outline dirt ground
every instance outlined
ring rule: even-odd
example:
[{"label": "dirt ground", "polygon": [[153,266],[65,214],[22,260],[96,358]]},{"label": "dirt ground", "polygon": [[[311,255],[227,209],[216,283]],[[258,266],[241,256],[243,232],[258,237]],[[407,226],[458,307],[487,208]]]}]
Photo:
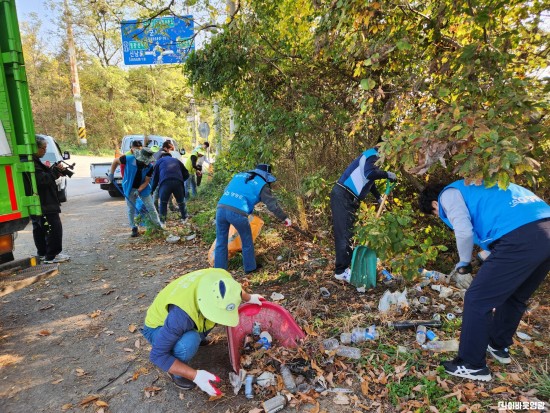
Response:
[{"label": "dirt ground", "polygon": [[[176,388],[164,373],[148,361],[150,346],[139,332],[146,310],[159,290],[178,275],[208,266],[206,255],[209,246],[199,238],[174,244],[129,238],[125,202],[109,197],[106,191],[73,197],[63,206],[64,249],[72,258],[70,262],[61,264],[56,276],[0,298],[0,413],[77,411],[96,412],[249,412],[261,407],[262,398],[247,400],[242,391],[235,397],[227,378],[231,370],[225,329],[218,327],[212,332],[213,344],[200,348],[191,366],[208,370],[222,378],[223,398],[211,402],[201,390],[183,391]],[[245,280],[241,268],[234,272],[237,279],[268,298],[274,290],[286,295],[285,306],[314,341],[364,323],[384,324],[375,309],[385,287],[360,295],[351,287],[332,280],[330,274],[330,250],[307,242],[297,233],[286,229],[282,236],[266,226],[257,254],[269,271]],[[387,345],[394,342],[414,349],[414,334],[388,331],[381,327],[381,340],[364,345],[367,356],[361,364],[352,368],[341,361],[322,365],[325,375],[333,377],[335,386],[353,389],[360,397],[353,407],[336,403],[337,395],[330,393],[315,399],[301,397],[299,408],[288,407],[283,411],[316,412],[397,412],[408,408],[393,406],[388,399],[389,377],[396,382],[407,373],[399,367],[403,360]],[[519,362],[505,368],[492,362],[490,367],[502,376],[483,391],[459,380],[438,381],[439,386],[448,386],[446,393],[462,392],[462,402],[474,403],[479,394],[490,401],[474,411],[497,410],[484,407],[499,400],[515,400],[529,391],[524,380],[528,366],[548,363],[548,333],[550,309],[550,288],[547,280],[535,298],[540,305],[521,328],[544,342],[542,347],[521,345],[514,355]],[[35,252],[29,227],[19,235],[16,254],[20,257]],[[425,372],[434,373],[438,363],[437,358],[428,357],[428,369],[414,373],[421,379]],[[328,298],[319,297],[319,287],[327,287],[333,294]],[[370,387],[360,388],[357,377],[370,378]],[[415,402],[412,395],[402,397],[403,404]],[[404,314],[403,317],[418,318],[419,314]],[[168,221],[168,229],[173,231],[175,223]],[[425,358],[417,349],[414,357]],[[313,407],[307,400],[320,403]]]}]

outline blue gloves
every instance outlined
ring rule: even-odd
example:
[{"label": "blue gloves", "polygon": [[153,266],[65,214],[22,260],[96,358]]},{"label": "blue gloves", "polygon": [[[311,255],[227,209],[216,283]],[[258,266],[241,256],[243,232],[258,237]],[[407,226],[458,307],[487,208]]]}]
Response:
[{"label": "blue gloves", "polygon": [[108,176],[108,178],[111,184],[112,183],[114,182],[114,175],[113,173],[109,173]]}]

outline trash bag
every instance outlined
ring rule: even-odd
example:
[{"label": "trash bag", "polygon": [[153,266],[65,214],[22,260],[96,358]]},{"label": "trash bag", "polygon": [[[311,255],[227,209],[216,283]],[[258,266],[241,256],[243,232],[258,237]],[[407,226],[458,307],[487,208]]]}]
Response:
[{"label": "trash bag", "polygon": [[139,226],[144,227],[148,225],[149,219],[147,208],[145,206],[142,200],[138,197],[135,204],[136,210],[136,214],[135,218],[138,218]]},{"label": "trash bag", "polygon": [[[242,250],[242,245],[240,237],[235,227],[231,225],[229,230],[228,239],[228,259],[232,258],[238,252]],[[257,238],[265,222],[259,217],[251,214],[248,218],[251,228],[252,235],[253,241]],[[215,239],[208,253],[208,261],[211,266],[215,265],[214,264],[214,256],[216,244],[216,240]]]}]

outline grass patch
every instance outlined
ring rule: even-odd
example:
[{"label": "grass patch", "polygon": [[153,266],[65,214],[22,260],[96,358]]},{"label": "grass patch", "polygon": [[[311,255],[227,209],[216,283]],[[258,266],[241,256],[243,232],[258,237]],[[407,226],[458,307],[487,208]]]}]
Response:
[{"label": "grass patch", "polygon": [[541,365],[540,369],[531,368],[532,380],[531,387],[537,390],[539,397],[540,395],[543,399],[550,400],[550,373],[548,365],[548,361],[546,361],[545,365]]}]

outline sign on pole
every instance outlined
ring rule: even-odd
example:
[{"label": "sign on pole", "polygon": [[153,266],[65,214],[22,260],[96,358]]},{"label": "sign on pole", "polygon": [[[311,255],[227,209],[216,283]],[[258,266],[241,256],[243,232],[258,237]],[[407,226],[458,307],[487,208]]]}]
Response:
[{"label": "sign on pole", "polygon": [[133,20],[123,21],[121,25],[124,65],[130,65],[173,64],[182,63],[190,52],[195,48],[192,37],[194,25],[193,16],[189,15],[181,17],[169,16],[145,20]]},{"label": "sign on pole", "polygon": [[209,123],[203,122],[199,125],[198,131],[201,138],[206,139],[208,138],[210,132],[210,128],[208,124]]}]

